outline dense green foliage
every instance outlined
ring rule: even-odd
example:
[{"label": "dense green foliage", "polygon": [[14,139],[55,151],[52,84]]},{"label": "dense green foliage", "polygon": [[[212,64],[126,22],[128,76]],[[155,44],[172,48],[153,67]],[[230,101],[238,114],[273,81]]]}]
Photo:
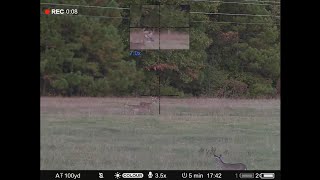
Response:
[{"label": "dense green foliage", "polygon": [[[42,10],[49,7],[64,8],[77,8],[80,16],[62,15],[41,15],[41,36],[40,49],[41,53],[40,68],[40,93],[44,96],[58,95],[67,96],[90,96],[155,95],[159,93],[160,86],[160,95],[203,96],[235,98],[240,97],[252,98],[263,97],[276,97],[280,91],[280,34],[279,17],[279,6],[273,4],[266,5],[196,2],[191,2],[179,0],[161,1],[166,6],[160,6],[160,14],[158,6],[145,6],[143,12],[138,4],[157,4],[157,1],[137,0],[66,0],[60,1],[45,1],[54,3],[112,7],[132,7],[131,13],[128,9],[121,9],[55,6],[41,5]],[[129,26],[135,26],[160,24],[160,27],[175,26],[184,27],[190,20],[190,50],[144,50],[141,57],[135,57],[129,56]],[[190,12],[204,12],[242,14],[271,15],[265,16],[208,15],[197,13],[186,14],[187,8],[178,4],[186,4],[190,4]],[[230,22],[228,23],[214,23],[216,22]],[[158,16],[162,17],[155,20]]]}]

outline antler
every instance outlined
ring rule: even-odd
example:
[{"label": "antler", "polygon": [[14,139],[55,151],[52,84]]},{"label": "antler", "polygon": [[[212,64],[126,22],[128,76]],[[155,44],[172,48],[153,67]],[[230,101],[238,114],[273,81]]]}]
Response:
[{"label": "antler", "polygon": [[216,157],[220,158],[222,157],[221,153],[219,156],[217,155],[216,154],[216,148],[212,147],[211,146],[211,150],[210,154]]}]

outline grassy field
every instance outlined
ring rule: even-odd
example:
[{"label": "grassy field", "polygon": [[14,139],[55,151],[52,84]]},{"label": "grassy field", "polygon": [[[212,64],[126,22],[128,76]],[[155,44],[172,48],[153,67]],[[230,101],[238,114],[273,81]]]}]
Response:
[{"label": "grassy field", "polygon": [[280,100],[241,100],[219,99],[198,99],[194,98],[184,99],[161,98],[161,115],[158,114],[158,106],[154,105],[152,114],[145,114],[131,115],[123,114],[124,103],[138,104],[139,102],[148,99],[136,98],[57,98],[41,97],[41,169],[64,170],[119,170],[123,169],[130,170],[136,169],[169,170],[193,169],[200,170],[214,170],[218,168],[213,158],[199,152],[201,148],[209,149],[212,145],[217,148],[217,153],[222,154],[223,160],[230,163],[243,162],[249,170],[261,169],[266,170],[275,170],[280,169]]}]

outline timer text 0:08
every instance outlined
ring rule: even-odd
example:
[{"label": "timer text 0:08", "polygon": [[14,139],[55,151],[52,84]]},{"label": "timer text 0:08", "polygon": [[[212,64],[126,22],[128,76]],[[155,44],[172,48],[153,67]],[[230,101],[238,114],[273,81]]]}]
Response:
[{"label": "timer text 0:08", "polygon": [[78,9],[51,9],[51,14],[59,14],[64,15],[62,14],[71,15],[77,15],[78,13]]}]

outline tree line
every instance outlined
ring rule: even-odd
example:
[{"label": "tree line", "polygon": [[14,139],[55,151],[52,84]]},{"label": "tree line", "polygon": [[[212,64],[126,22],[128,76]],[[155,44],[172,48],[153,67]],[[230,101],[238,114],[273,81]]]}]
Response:
[{"label": "tree line", "polygon": [[[58,1],[45,1],[60,4],[76,4],[81,6],[73,7],[41,5],[42,9],[47,8],[77,8],[80,16],[62,15],[41,15],[40,22],[40,56],[40,95],[45,96],[128,96],[151,95],[176,95],[181,97],[194,96],[235,98],[243,98],[278,97],[280,90],[280,40],[279,3],[261,5],[257,3],[247,4],[198,2],[178,0],[162,0],[161,4],[167,4],[168,8],[160,5],[160,11],[148,11],[153,14],[147,17],[142,9],[136,8],[131,13],[129,9],[101,8],[97,7],[136,7],[140,4],[156,4],[160,1],[135,0],[68,0]],[[167,50],[163,51],[147,50],[142,51],[142,57],[130,57],[129,40],[130,24],[149,26],[148,22],[152,23],[154,18],[160,16],[160,25],[189,24],[190,44],[190,50]],[[186,17],[185,11],[190,11]],[[212,14],[204,14],[208,11]],[[89,5],[93,7],[85,7]]]}]

